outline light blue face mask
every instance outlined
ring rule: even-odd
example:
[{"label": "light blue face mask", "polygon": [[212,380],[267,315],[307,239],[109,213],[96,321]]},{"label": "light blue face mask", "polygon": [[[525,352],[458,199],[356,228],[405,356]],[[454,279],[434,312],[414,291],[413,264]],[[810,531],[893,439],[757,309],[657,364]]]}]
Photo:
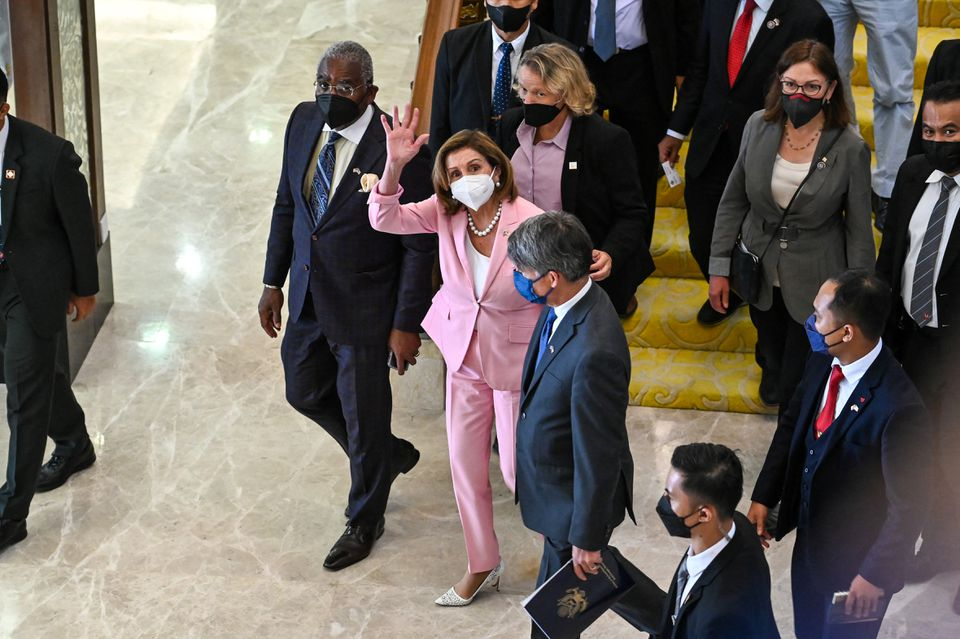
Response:
[{"label": "light blue face mask", "polygon": [[546,295],[539,295],[534,291],[533,286],[536,282],[546,276],[547,272],[535,279],[528,278],[519,271],[515,270],[513,274],[514,276],[514,284],[517,291],[523,298],[534,304],[546,304],[547,298],[550,293]]},{"label": "light blue face mask", "polygon": [[826,334],[819,333],[815,326],[815,315],[811,314],[804,323],[804,328],[806,332],[812,351],[818,353],[829,354],[829,348],[836,346],[841,342],[829,345],[826,341],[826,337],[842,329],[843,325],[840,326]]}]

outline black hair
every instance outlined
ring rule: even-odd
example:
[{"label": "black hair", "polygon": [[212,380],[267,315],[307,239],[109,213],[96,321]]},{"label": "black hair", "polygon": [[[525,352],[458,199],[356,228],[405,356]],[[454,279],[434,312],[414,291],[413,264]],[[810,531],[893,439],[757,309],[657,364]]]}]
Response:
[{"label": "black hair", "polygon": [[940,104],[958,101],[960,101],[960,80],[944,80],[935,83],[924,89],[922,97],[925,104],[931,102]]},{"label": "black hair", "polygon": [[888,285],[871,271],[864,269],[850,269],[831,279],[837,284],[833,299],[828,308],[841,323],[855,325],[869,340],[878,340],[884,331],[891,306],[891,291]]},{"label": "black hair", "polygon": [[6,75],[4,71],[0,67],[0,103],[5,103],[7,100],[9,88],[9,83]]},{"label": "black hair", "polygon": [[682,476],[682,490],[693,499],[715,507],[721,518],[728,519],[732,517],[743,494],[743,470],[741,462],[735,452],[724,445],[711,443],[694,443],[678,446],[674,451],[670,463]]}]

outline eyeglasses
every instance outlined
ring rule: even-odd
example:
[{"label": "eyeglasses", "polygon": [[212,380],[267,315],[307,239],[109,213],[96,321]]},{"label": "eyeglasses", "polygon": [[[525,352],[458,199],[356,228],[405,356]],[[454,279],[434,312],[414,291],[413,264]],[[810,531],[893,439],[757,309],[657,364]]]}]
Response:
[{"label": "eyeglasses", "polygon": [[791,80],[781,80],[782,93],[786,95],[795,95],[798,91],[809,97],[814,97],[822,91],[823,85],[817,82],[808,82],[802,85],[800,85]]},{"label": "eyeglasses", "polygon": [[335,93],[344,97],[352,97],[354,93],[363,89],[366,85],[355,87],[349,84],[341,82],[333,85],[326,81],[319,80],[315,80],[314,84],[317,94],[324,94]]}]

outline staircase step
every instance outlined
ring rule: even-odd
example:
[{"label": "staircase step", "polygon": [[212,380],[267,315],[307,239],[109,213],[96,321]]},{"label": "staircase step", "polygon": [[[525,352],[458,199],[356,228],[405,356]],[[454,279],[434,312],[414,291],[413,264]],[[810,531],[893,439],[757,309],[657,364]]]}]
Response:
[{"label": "staircase step", "polygon": [[702,275],[689,249],[688,232],[685,209],[669,207],[658,207],[656,211],[651,251],[657,269],[654,275],[664,277],[687,278],[702,279]]},{"label": "staircase step", "polygon": [[940,27],[960,29],[960,0],[919,0],[918,4],[919,14],[919,27]]},{"label": "staircase step", "polygon": [[628,344],[632,347],[659,349],[699,350],[733,352],[753,354],[756,340],[756,332],[752,324],[746,307],[738,309],[731,318],[714,327],[705,327],[697,322],[696,317],[701,305],[707,299],[708,283],[700,279],[686,279],[651,277],[637,291],[638,311],[623,322]]},{"label": "staircase step", "polygon": [[[921,27],[918,34],[917,52],[914,67],[914,89],[922,89],[924,77],[929,60],[940,41],[959,37],[957,28],[931,27]],[[852,82],[854,86],[870,86],[866,62],[867,56],[867,34],[862,24],[858,26],[854,41],[854,65],[852,75]],[[954,2],[957,8],[956,27],[960,27],[960,2]]]},{"label": "staircase step", "polygon": [[[873,90],[869,87],[857,86],[853,86],[852,91],[855,104],[857,120],[860,128],[861,134],[871,149],[875,150],[873,99]],[[921,90],[914,90],[914,97],[915,110],[919,108],[922,92]]]},{"label": "staircase step", "polygon": [[630,389],[630,404],[651,407],[689,409],[749,413],[775,413],[775,408],[764,405],[759,398],[758,389],[761,374],[752,354],[666,349],[631,348],[632,374]]}]

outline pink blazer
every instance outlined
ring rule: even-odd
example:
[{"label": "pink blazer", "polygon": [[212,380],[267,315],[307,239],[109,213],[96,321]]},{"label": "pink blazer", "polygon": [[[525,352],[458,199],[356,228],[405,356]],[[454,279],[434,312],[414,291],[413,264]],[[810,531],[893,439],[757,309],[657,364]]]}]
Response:
[{"label": "pink blazer", "polygon": [[516,292],[513,282],[513,264],[506,256],[508,236],[522,221],[542,212],[536,205],[519,197],[512,203],[505,201],[493,246],[488,274],[479,299],[475,296],[473,278],[467,255],[467,219],[463,212],[448,216],[435,196],[421,202],[401,205],[399,201],[402,189],[396,194],[387,197],[373,190],[368,201],[370,223],[375,230],[397,234],[437,233],[439,243],[439,255],[443,284],[435,296],[422,325],[441,351],[449,371],[456,371],[461,367],[473,333],[477,332],[484,378],[493,389],[516,391],[520,389],[523,360],[542,307],[529,303]]}]

